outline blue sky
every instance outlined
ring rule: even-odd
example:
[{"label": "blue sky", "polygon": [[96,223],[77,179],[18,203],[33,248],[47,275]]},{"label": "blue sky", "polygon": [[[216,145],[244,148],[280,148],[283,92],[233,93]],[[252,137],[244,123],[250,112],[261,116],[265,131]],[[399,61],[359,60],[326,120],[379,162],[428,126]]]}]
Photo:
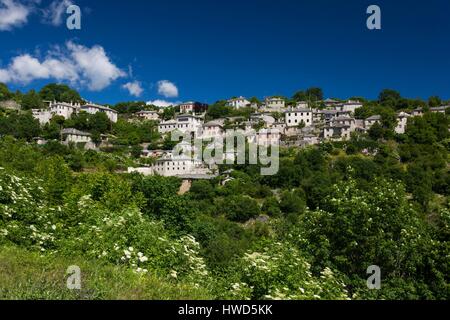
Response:
[{"label": "blue sky", "polygon": [[[347,98],[353,96],[376,97],[382,88],[398,89],[404,96],[427,98],[433,94],[450,100],[450,0],[405,1],[323,0],[226,0],[149,0],[107,1],[64,0],[80,6],[82,13],[82,30],[68,30],[65,25],[67,15],[58,10],[57,2],[41,0],[0,0],[0,80],[6,82],[11,89],[37,89],[49,82],[63,82],[76,87],[86,99],[102,103],[112,103],[131,100],[161,100],[174,102],[188,100],[210,102],[238,95],[248,96],[291,95],[297,90],[313,86],[321,87],[327,97]],[[366,27],[366,8],[373,3],[379,5],[382,13],[382,30],[369,31]],[[18,10],[16,19],[6,21],[1,10]],[[133,96],[124,86],[128,83],[130,89],[136,89]]]}]

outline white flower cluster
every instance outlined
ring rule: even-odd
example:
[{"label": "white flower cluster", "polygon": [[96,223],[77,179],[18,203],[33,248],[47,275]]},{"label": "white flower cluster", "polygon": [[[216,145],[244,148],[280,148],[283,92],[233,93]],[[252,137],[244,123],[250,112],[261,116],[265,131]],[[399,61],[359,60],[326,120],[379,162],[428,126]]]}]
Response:
[{"label": "white flower cluster", "polygon": [[[315,277],[311,271],[311,265],[301,256],[299,251],[287,243],[274,242],[267,245],[257,252],[247,252],[242,259],[245,278],[243,279],[246,287],[250,289],[246,298],[259,299],[287,300],[310,299],[346,299],[348,298],[344,283],[338,281],[330,268],[325,268],[319,277]],[[239,294],[241,286],[234,284],[231,290],[233,296]],[[266,291],[266,294],[262,296],[253,296],[254,291],[259,292]]]},{"label": "white flower cluster", "polygon": [[122,261],[127,262],[132,266],[135,271],[135,272],[139,273],[144,274],[148,272],[148,269],[144,268],[143,265],[144,264],[148,261],[148,258],[141,252],[140,251],[136,253],[136,250],[132,247],[127,247],[129,248],[123,250],[124,256],[120,257]]}]

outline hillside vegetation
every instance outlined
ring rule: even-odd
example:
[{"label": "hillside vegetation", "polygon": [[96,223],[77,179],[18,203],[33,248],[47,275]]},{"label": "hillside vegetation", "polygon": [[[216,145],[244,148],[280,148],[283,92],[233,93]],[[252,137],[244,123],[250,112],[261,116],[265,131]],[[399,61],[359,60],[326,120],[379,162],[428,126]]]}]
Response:
[{"label": "hillside vegetation", "polygon": [[[178,194],[181,183],[179,179],[123,173],[119,170],[138,160],[139,153],[131,148],[146,140],[155,141],[153,135],[143,136],[143,125],[119,121],[112,129],[119,133],[121,147],[98,151],[86,151],[73,145],[65,146],[54,141],[42,146],[33,143],[34,130],[42,130],[28,115],[4,110],[0,114],[0,124],[14,123],[0,127],[0,299],[356,299],[450,299],[450,293],[450,229],[449,114],[425,112],[424,116],[409,119],[406,134],[396,135],[388,118],[366,134],[353,135],[349,141],[324,143],[306,148],[282,149],[280,153],[280,171],[272,176],[261,176],[259,165],[220,166],[220,176],[210,181],[195,181],[188,193]],[[82,291],[67,290],[65,270],[72,265],[81,267]],[[383,105],[366,104],[363,111],[370,113],[381,109],[395,111],[412,101],[386,99]],[[379,266],[382,274],[380,291],[367,288],[368,266]]]}]

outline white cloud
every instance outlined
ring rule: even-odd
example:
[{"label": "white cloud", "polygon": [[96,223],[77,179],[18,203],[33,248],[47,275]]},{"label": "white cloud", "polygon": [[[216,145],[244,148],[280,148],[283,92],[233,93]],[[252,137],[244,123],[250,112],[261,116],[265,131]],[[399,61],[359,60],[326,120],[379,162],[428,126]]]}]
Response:
[{"label": "white cloud", "polygon": [[11,81],[10,75],[8,71],[6,70],[0,69],[0,82],[7,83]]},{"label": "white cloud", "polygon": [[34,80],[45,79],[56,79],[62,81],[68,81],[75,85],[86,86],[93,91],[99,91],[107,87],[115,80],[126,75],[123,71],[113,64],[101,46],[94,46],[90,48],[70,42],[68,42],[65,48],[55,47],[53,51],[47,53],[47,57],[41,61],[37,58],[27,54],[14,57],[8,67],[4,69],[0,69],[0,81],[5,83],[12,82],[24,84],[28,84]]},{"label": "white cloud", "polygon": [[27,22],[29,14],[31,13],[32,8],[28,6],[24,5],[20,3],[15,0],[0,0],[0,31],[7,31],[11,30],[15,27],[18,27],[23,25]]},{"label": "white cloud", "polygon": [[179,94],[178,89],[175,84],[167,80],[162,80],[158,82],[158,93],[163,96],[167,98],[173,98],[178,97]]},{"label": "white cloud", "polygon": [[87,80],[89,89],[96,91],[101,90],[110,85],[111,82],[121,77],[126,76],[126,73],[121,70],[112,63],[102,47],[97,45],[91,48],[90,49],[81,45],[74,44],[73,42],[68,42],[67,46],[71,53],[71,55],[79,70],[83,77]]},{"label": "white cloud", "polygon": [[136,81],[132,82],[129,82],[125,84],[122,86],[123,88],[128,90],[130,94],[136,97],[139,97],[142,93],[144,91],[142,87],[140,82]]},{"label": "white cloud", "polygon": [[181,103],[179,102],[171,102],[164,100],[156,99],[158,100],[149,101],[148,100],[147,105],[152,105],[163,108],[168,107],[175,106]]},{"label": "white cloud", "polygon": [[68,7],[73,4],[73,2],[69,0],[54,0],[47,9],[42,9],[43,19],[44,22],[55,26],[59,26],[62,24],[64,15],[65,14]]}]

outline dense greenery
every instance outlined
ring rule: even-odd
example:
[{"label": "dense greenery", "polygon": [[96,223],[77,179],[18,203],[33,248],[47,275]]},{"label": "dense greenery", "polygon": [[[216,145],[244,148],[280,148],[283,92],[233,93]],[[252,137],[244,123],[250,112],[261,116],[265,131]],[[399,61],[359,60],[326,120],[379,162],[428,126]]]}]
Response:
[{"label": "dense greenery", "polygon": [[[53,273],[75,263],[87,273],[86,288],[90,294],[86,298],[332,299],[449,299],[450,178],[448,164],[450,143],[448,115],[427,112],[424,116],[409,119],[406,135],[394,135],[389,115],[397,109],[402,98],[387,90],[378,101],[367,102],[364,108],[370,112],[379,108],[386,111],[378,131],[354,136],[348,141],[322,144],[304,149],[281,149],[279,172],[273,176],[261,176],[257,165],[232,166],[233,170],[210,181],[195,181],[188,193],[178,194],[181,183],[179,179],[123,173],[123,169],[142,160],[136,158],[132,148],[144,142],[158,146],[162,141],[150,122],[127,122],[122,117],[116,125],[103,119],[81,115],[68,120],[55,118],[48,127],[40,128],[28,113],[1,112],[0,121],[0,268],[16,272],[0,272],[0,279],[7,291],[0,291],[0,298],[82,298],[81,293],[66,292],[56,281]],[[56,128],[75,127],[95,133],[113,135],[112,146],[101,151],[87,151],[53,142],[40,146],[31,142],[36,133],[49,134]],[[382,270],[381,290],[368,290],[366,269],[377,264]],[[31,270],[45,268],[44,277],[34,286],[29,285]],[[114,287],[100,280],[109,271],[117,283]],[[147,287],[137,295],[128,294],[131,286]],[[223,105],[209,112],[211,118],[218,116]]]}]

